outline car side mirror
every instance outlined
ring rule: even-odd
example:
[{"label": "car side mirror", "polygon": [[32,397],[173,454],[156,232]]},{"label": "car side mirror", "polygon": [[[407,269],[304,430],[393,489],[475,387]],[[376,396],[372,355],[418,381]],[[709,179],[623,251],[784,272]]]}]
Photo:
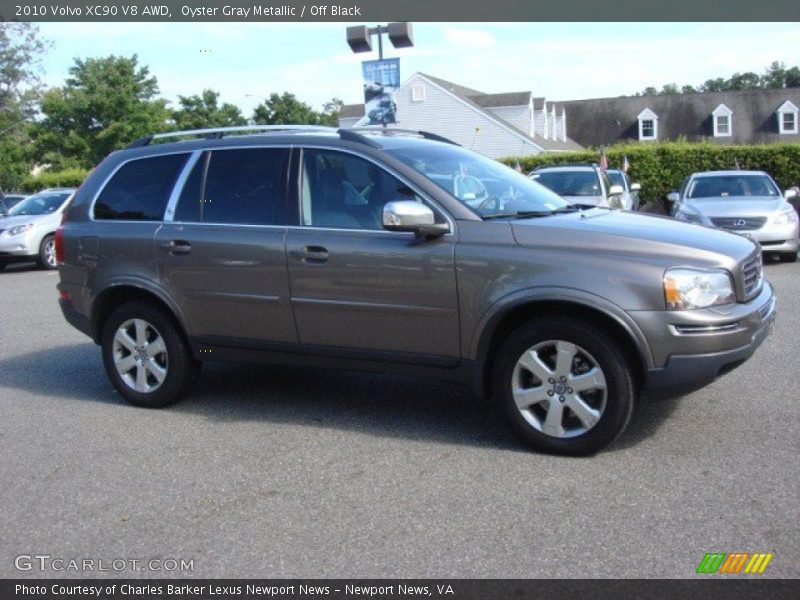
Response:
[{"label": "car side mirror", "polygon": [[790,188],[784,191],[784,198],[787,200],[795,198],[799,197],[798,196],[798,190],[795,188]]},{"label": "car side mirror", "polygon": [[680,197],[678,193],[673,191],[667,194],[666,198],[668,202],[674,205],[679,203],[680,199]]},{"label": "car side mirror", "polygon": [[430,237],[438,237],[450,231],[446,223],[435,223],[435,215],[431,208],[420,202],[405,200],[388,202],[384,207],[382,218],[383,227],[391,231],[412,232],[419,236]]},{"label": "car side mirror", "polygon": [[620,185],[611,185],[609,189],[608,195],[611,196],[619,196],[624,194],[624,188]]},{"label": "car side mirror", "polygon": [[631,191],[639,191],[643,188],[642,187],[640,183],[632,183],[630,187]]}]

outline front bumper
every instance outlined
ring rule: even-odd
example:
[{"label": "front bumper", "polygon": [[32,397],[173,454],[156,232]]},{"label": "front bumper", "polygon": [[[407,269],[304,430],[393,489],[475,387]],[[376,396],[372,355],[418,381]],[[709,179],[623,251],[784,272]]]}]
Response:
[{"label": "front bumper", "polygon": [[0,261],[9,262],[16,260],[24,260],[32,256],[38,255],[39,249],[35,242],[34,229],[22,234],[11,236],[6,232],[0,233]]},{"label": "front bumper", "polygon": [[734,369],[749,359],[769,334],[776,317],[776,299],[770,286],[765,282],[760,294],[750,302],[728,307],[691,311],[662,311],[658,313],[632,313],[653,347],[655,366],[646,372],[645,389],[648,397],[672,397],[690,392],[705,386],[718,377]]},{"label": "front bumper", "polygon": [[800,233],[798,227],[798,223],[793,223],[778,225],[768,223],[760,229],[754,230],[726,230],[738,234],[743,235],[759,243],[763,252],[798,252],[800,245],[799,239]]}]

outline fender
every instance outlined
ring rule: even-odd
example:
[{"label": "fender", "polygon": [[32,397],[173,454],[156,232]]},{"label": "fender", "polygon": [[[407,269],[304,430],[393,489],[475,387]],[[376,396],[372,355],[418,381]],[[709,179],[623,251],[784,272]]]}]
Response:
[{"label": "fender", "polygon": [[[153,295],[163,302],[169,309],[178,321],[187,336],[191,336],[191,330],[183,312],[179,305],[169,296],[163,288],[152,281],[144,278],[130,275],[113,276],[105,281],[102,287],[102,292],[96,296],[91,301],[90,316],[94,327],[94,320],[96,309],[97,301],[107,293],[115,288],[119,288],[124,286],[133,287]],[[98,332],[94,331],[95,339],[97,336]]]},{"label": "fender", "polygon": [[639,327],[624,309],[602,297],[582,290],[565,287],[548,287],[527,288],[515,291],[494,302],[481,318],[475,330],[469,349],[469,357],[484,362],[492,335],[498,325],[508,312],[519,306],[534,302],[560,302],[576,304],[598,311],[609,317],[623,327],[635,345],[645,368],[654,368],[654,360],[648,344]]}]

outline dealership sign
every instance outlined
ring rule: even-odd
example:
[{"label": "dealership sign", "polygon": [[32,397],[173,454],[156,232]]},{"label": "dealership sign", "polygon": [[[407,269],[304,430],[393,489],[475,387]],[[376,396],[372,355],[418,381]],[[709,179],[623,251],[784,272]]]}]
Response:
[{"label": "dealership sign", "polygon": [[362,65],[364,92],[365,113],[366,125],[383,125],[396,123],[396,111],[395,94],[400,85],[399,58],[364,61]]}]

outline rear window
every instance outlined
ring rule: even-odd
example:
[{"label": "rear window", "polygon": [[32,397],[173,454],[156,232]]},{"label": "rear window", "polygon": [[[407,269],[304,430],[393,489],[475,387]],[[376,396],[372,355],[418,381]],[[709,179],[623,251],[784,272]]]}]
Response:
[{"label": "rear window", "polygon": [[189,155],[181,153],[134,160],[127,163],[118,170],[103,189],[95,204],[94,218],[101,220],[159,221],[163,219],[163,215],[175,182]]}]

